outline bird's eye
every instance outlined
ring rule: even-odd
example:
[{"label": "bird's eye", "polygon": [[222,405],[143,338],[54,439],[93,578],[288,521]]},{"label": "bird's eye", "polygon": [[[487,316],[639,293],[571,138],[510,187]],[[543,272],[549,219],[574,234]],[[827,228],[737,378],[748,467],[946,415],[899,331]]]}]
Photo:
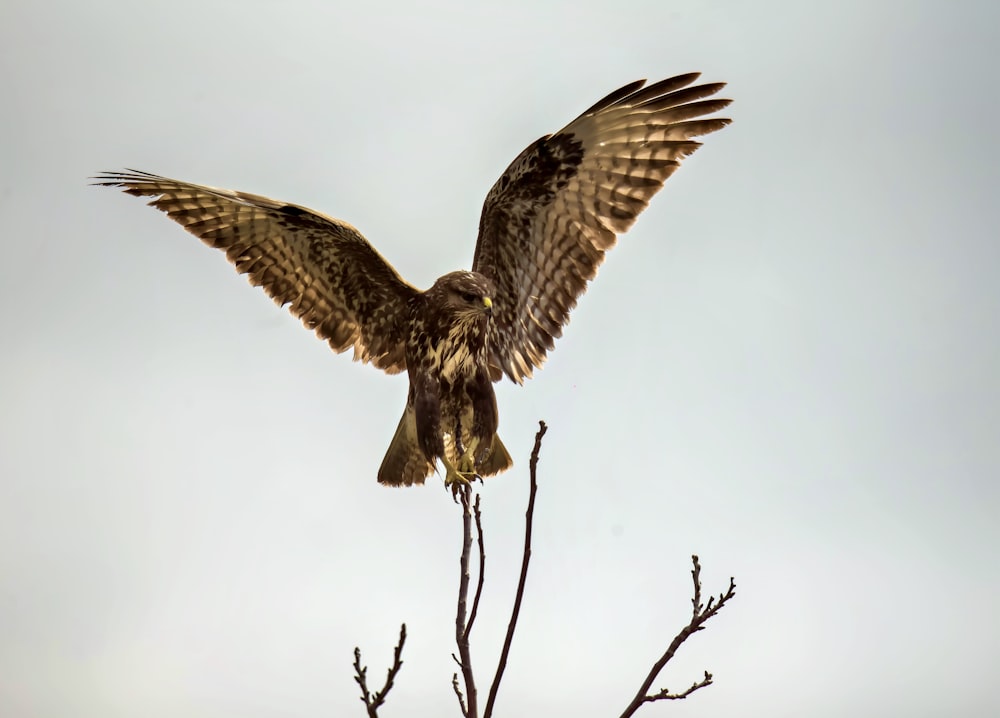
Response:
[{"label": "bird's eye", "polygon": [[475,294],[464,292],[460,293],[460,297],[466,302],[471,303],[476,302],[477,298]]}]

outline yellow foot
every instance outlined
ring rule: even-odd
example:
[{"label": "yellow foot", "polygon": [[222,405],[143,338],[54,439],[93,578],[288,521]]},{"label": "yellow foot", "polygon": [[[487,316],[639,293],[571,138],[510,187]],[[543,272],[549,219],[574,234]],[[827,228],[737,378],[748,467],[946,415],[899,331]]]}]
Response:
[{"label": "yellow foot", "polygon": [[442,457],[442,462],[446,470],[446,474],[444,480],[445,487],[451,489],[453,496],[457,499],[458,493],[464,488],[470,486],[472,481],[479,478],[474,468],[474,463],[466,460],[466,455],[460,458],[460,468],[457,468],[446,459]]},{"label": "yellow foot", "polygon": [[475,460],[470,452],[466,452],[459,458],[458,465],[458,472],[465,474],[476,474]]}]

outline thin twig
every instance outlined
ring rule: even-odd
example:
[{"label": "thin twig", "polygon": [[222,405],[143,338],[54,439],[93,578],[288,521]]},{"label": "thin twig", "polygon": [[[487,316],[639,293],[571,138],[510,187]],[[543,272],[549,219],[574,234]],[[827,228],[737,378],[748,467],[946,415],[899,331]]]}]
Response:
[{"label": "thin twig", "polygon": [[531,553],[531,541],[534,507],[537,490],[537,467],[542,440],[547,430],[545,422],[539,420],[539,426],[529,464],[530,486],[529,500],[526,512],[525,537],[521,570],[512,612],[495,676],[489,692],[484,714],[484,718],[491,717],[499,686],[505,669],[516,626],[523,597]]},{"label": "thin twig", "polygon": [[458,700],[462,712],[464,716],[468,716],[467,708],[462,691],[461,690],[458,679],[458,673],[453,674],[452,686]]},{"label": "thin twig", "polygon": [[384,704],[388,693],[394,685],[394,680],[403,663],[401,657],[406,638],[406,627],[404,622],[401,627],[399,640],[394,650],[393,662],[387,673],[387,678],[382,688],[373,695],[369,692],[367,685],[367,666],[361,666],[361,652],[359,647],[355,647],[354,657],[355,680],[361,689],[361,699],[365,705],[369,718],[377,718],[377,712],[379,707]]},{"label": "thin twig", "polygon": [[668,689],[661,689],[658,693],[644,697],[643,702],[652,702],[660,700],[680,700],[684,699],[697,690],[712,684],[713,682],[713,676],[709,672],[705,671],[703,679],[694,683],[687,689],[680,693],[670,693]]},{"label": "thin twig", "polygon": [[703,629],[705,623],[720,611],[723,607],[735,594],[735,583],[732,577],[727,592],[719,595],[717,603],[715,596],[711,597],[706,605],[701,604],[700,562],[696,554],[692,559],[693,565],[692,576],[694,587],[692,619],[673,639],[665,652],[650,670],[635,696],[620,717],[629,718],[645,703],[661,700],[671,700],[684,699],[695,691],[712,684],[712,675],[706,671],[702,680],[695,683],[682,693],[672,694],[665,688],[654,694],[649,693],[652,684],[664,667],[673,657],[681,645],[693,634]]},{"label": "thin twig", "polygon": [[474,515],[477,534],[477,540],[479,552],[479,566],[477,586],[471,610],[465,630],[465,637],[467,641],[470,634],[477,615],[481,596],[484,584],[485,558],[485,553],[480,502],[481,495],[477,493],[474,506]]},{"label": "thin twig", "polygon": [[461,502],[463,514],[463,546],[460,561],[460,583],[456,617],[456,640],[460,658],[459,662],[465,685],[467,704],[463,706],[460,699],[460,705],[466,718],[478,718],[477,692],[472,668],[466,617],[470,574],[469,568],[472,538],[471,486],[465,485],[461,491]]}]

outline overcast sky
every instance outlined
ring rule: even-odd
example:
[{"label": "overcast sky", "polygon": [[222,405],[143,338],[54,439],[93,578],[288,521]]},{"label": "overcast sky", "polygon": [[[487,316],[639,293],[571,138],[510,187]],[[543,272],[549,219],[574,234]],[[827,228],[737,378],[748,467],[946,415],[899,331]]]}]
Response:
[{"label": "overcast sky", "polygon": [[92,173],[129,167],[293,201],[351,222],[416,286],[471,263],[481,201],[502,170],[527,145],[626,82],[699,70],[707,81],[727,81],[734,125],[708,138],[613,250],[544,369],[523,387],[499,384],[500,432],[517,465],[482,488],[488,556],[486,595],[472,648],[483,694],[497,659],[520,557],[529,452],[539,418],[551,425],[542,452],[534,563],[497,715],[617,716],[690,611],[690,554],[701,555],[706,592],[737,578],[737,599],[684,648],[655,686],[681,690],[710,669],[717,683],[682,703],[644,707],[641,716],[998,716],[1000,564],[1000,281],[997,61],[1000,15],[995,2],[786,2],[502,3],[170,2],[9,2],[0,6],[0,338],[0,716],[33,716],[363,716],[349,668],[355,644],[380,679],[402,621],[410,627],[404,665],[383,716],[458,716],[450,686],[461,515],[439,484],[397,491],[377,486],[375,475],[405,402],[406,381],[336,355],[208,248],[135,198],[86,184]]}]

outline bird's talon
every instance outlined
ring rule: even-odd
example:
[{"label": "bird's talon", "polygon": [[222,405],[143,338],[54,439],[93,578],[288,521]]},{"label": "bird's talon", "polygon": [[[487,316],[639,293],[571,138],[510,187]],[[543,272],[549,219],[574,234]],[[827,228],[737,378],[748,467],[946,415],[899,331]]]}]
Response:
[{"label": "bird's talon", "polygon": [[446,471],[444,482],[445,487],[451,489],[453,496],[457,497],[459,492],[464,488],[470,486],[472,481],[480,478],[473,467],[469,469],[464,456],[459,461],[459,469],[447,461],[443,461]]}]

